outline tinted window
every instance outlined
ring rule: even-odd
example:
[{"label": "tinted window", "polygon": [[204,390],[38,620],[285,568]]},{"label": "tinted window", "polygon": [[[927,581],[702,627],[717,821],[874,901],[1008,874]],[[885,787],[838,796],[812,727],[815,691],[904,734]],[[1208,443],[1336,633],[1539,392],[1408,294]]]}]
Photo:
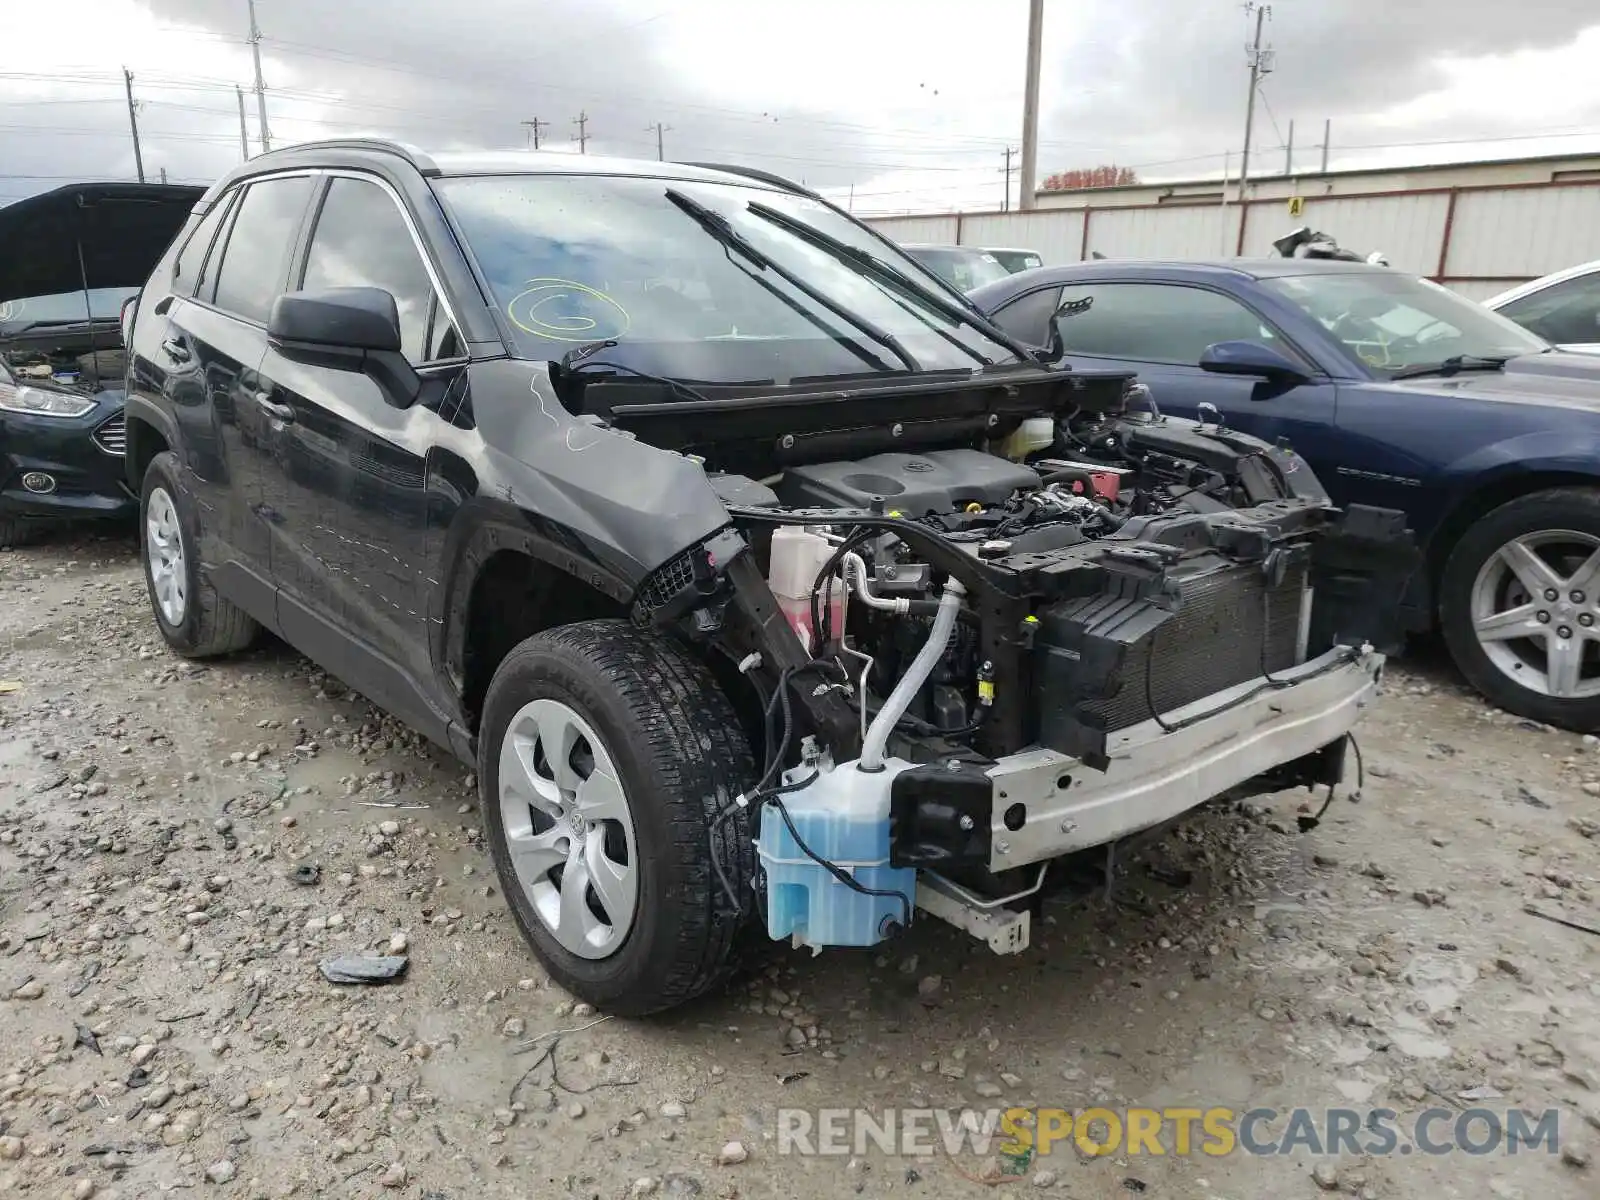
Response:
[{"label": "tinted window", "polygon": [[1600,270],[1556,284],[1502,306],[1498,312],[1552,343],[1600,343]]},{"label": "tinted window", "polygon": [[907,251],[912,257],[959,290],[965,292],[984,284],[1005,278],[1011,273],[992,253],[976,249],[925,247],[912,247]]},{"label": "tinted window", "polygon": [[195,282],[199,279],[209,250],[237,192],[230,191],[216,200],[196,227],[174,264],[175,292],[192,296]]},{"label": "tinted window", "polygon": [[291,249],[312,188],[310,177],[292,177],[266,180],[252,184],[244,196],[230,232],[217,277],[215,300],[217,306],[253,321],[265,323],[273,300],[283,292]]},{"label": "tinted window", "polygon": [[1030,293],[1009,303],[994,314],[994,320],[1003,329],[1028,345],[1044,347],[1048,344],[1050,321],[1058,306],[1061,287],[1051,287]]},{"label": "tinted window", "polygon": [[1068,353],[1146,361],[1197,365],[1205,349],[1214,343],[1232,340],[1274,342],[1276,336],[1255,314],[1234,299],[1201,288],[1167,284],[1119,283],[1063,287],[1060,299],[1061,306],[1072,310],[1056,320]]},{"label": "tinted window", "polygon": [[380,288],[394,296],[399,313],[403,353],[414,364],[434,356],[427,348],[428,321],[434,289],[402,214],[391,196],[377,184],[353,178],[335,177],[330,185],[310,243],[302,287],[308,290],[352,286]]}]

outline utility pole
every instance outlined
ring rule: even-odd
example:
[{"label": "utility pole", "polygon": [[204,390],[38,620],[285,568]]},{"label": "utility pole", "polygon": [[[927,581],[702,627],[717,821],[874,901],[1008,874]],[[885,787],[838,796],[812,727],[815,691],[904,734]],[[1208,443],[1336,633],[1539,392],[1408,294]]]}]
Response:
[{"label": "utility pole", "polygon": [[1030,0],[1027,51],[1019,195],[1019,209],[1026,211],[1035,209],[1035,183],[1037,176],[1038,118],[1042,46],[1043,0]]},{"label": "utility pole", "polygon": [[249,41],[252,50],[254,65],[254,88],[258,112],[258,130],[263,152],[269,152],[271,148],[265,97],[265,86],[263,77],[259,45],[261,40],[261,35],[257,24],[255,10],[255,0],[247,0],[250,28]]},{"label": "utility pole", "polygon": [[1253,44],[1247,49],[1250,68],[1250,80],[1241,163],[1238,185],[1238,200],[1242,205],[1245,201],[1254,113],[1260,78],[1271,70],[1271,50],[1263,51],[1261,44],[1264,24],[1271,11],[1270,5],[1257,5],[1249,2],[1246,6],[1246,13],[1253,11],[1256,18]]},{"label": "utility pole", "polygon": [[244,94],[242,88],[236,85],[236,95],[238,107],[240,140],[242,157],[247,162],[250,156],[247,128]]},{"label": "utility pole", "polygon": [[586,154],[587,134],[586,127],[588,118],[585,111],[580,111],[580,116],[572,121],[578,127],[579,133],[578,138],[580,146],[580,154]]},{"label": "utility pole", "polygon": [[1003,213],[1011,210],[1009,206],[1013,155],[1017,152],[1011,147],[1007,146],[1003,152],[1005,163],[1003,170],[1005,188],[1002,209]]},{"label": "utility pole", "polygon": [[133,75],[124,67],[124,75],[127,104],[136,163],[137,178],[140,183],[145,183],[145,175],[142,160],[142,154],[136,116],[136,107],[132,91]]},{"label": "utility pole", "polygon": [[160,178],[160,182],[163,186],[167,184],[167,171],[165,167],[161,167],[159,172]]},{"label": "utility pole", "polygon": [[1325,121],[1324,137],[1321,147],[1321,173],[1325,175],[1328,171],[1329,153],[1329,147],[1331,139],[1331,118]]},{"label": "utility pole", "polygon": [[1293,176],[1294,126],[1294,122],[1291,118],[1288,124],[1288,132],[1285,150],[1286,155],[1284,172],[1285,176]]},{"label": "utility pole", "polygon": [[551,123],[543,121],[537,117],[530,120],[524,120],[519,123],[527,129],[525,144],[535,150],[540,150],[540,134],[542,129],[549,128]]},{"label": "utility pole", "polygon": [[654,132],[656,136],[658,152],[658,161],[664,161],[663,136],[664,132],[671,131],[673,128],[658,122],[653,125],[646,127],[646,132]]}]

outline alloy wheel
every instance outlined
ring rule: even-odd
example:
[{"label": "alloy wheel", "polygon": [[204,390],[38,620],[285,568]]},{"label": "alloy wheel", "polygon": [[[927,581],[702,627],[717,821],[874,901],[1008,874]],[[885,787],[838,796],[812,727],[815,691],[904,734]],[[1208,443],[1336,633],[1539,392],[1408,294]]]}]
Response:
[{"label": "alloy wheel", "polygon": [[176,507],[167,491],[159,486],[151,489],[146,506],[146,544],[151,584],[157,604],[168,625],[175,628],[182,625],[186,614],[187,594],[187,577],[185,555]]},{"label": "alloy wheel", "polygon": [[564,949],[585,959],[604,959],[621,947],[633,924],[639,884],[638,858],[632,814],[612,756],[590,723],[568,705],[550,698],[528,702],[513,716],[500,747],[498,798],[508,851],[519,883],[541,921]]},{"label": "alloy wheel", "polygon": [[1469,612],[1475,636],[1489,661],[1517,685],[1556,699],[1586,699],[1600,695],[1600,537],[1571,530],[1543,530],[1512,539],[1488,558],[1479,570],[1471,592]]}]

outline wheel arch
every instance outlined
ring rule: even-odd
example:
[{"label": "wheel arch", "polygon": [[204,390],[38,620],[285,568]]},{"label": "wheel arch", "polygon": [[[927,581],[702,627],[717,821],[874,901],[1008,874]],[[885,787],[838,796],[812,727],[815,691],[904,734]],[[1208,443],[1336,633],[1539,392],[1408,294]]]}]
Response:
[{"label": "wheel arch", "polygon": [[1513,473],[1480,479],[1472,488],[1463,492],[1441,519],[1428,543],[1426,558],[1430,619],[1437,622],[1442,576],[1450,555],[1467,531],[1480,519],[1507,503],[1538,492],[1566,487],[1581,487],[1600,490],[1600,472],[1587,472],[1566,467],[1546,467],[1532,466]]},{"label": "wheel arch", "polygon": [[175,449],[178,444],[176,427],[161,410],[131,395],[125,403],[125,417],[127,442],[124,471],[127,484],[136,495],[141,491],[145,474],[152,459],[161,452]]}]

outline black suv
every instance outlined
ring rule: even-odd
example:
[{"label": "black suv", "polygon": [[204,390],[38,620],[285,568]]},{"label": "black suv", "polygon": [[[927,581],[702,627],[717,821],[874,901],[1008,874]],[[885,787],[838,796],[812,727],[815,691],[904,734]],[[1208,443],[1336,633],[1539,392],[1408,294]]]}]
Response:
[{"label": "black suv", "polygon": [[522,154],[436,159],[391,143],[344,140],[254,158],[211,188],[143,291],[133,323],[127,408],[128,480],[141,494],[142,544],[154,616],[169,646],[192,657],[238,650],[265,626],[477,768],[487,837],[514,916],[553,976],[579,995],[624,1014],[675,1005],[723,976],[737,931],[761,915],[771,936],[816,945],[871,945],[927,909],[1011,951],[1027,944],[1025,868],[1150,825],[1271,769],[1303,782],[1337,778],[1338,750],[1382,663],[1365,643],[1388,609],[1367,595],[1398,535],[1370,512],[1352,528],[1292,454],[1216,429],[1126,412],[1127,375],[1053,370],[889,243],[816,195],[778,178],[727,168]]}]

